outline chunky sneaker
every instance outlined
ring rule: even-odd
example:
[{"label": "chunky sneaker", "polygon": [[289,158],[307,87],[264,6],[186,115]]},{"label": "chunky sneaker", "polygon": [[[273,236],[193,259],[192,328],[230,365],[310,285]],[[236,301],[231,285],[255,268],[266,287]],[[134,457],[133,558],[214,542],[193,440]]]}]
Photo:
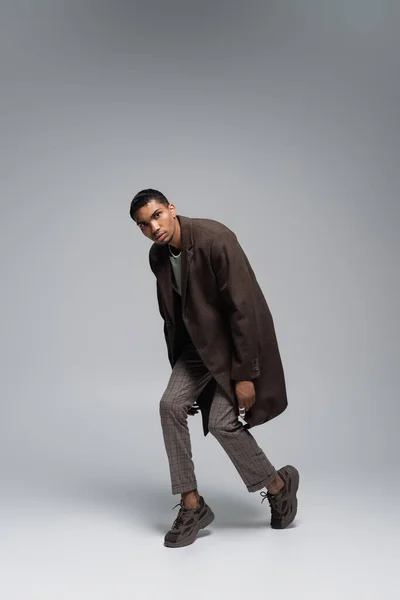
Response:
[{"label": "chunky sneaker", "polygon": [[200,507],[196,509],[185,508],[182,500],[177,506],[181,506],[179,512],[170,530],[165,536],[164,541],[164,545],[168,547],[182,547],[192,544],[195,540],[199,531],[209,525],[214,519],[214,515],[209,506],[205,503],[204,499],[200,496]]},{"label": "chunky sneaker", "polygon": [[260,493],[263,498],[262,502],[267,498],[271,508],[271,527],[275,529],[283,529],[287,527],[292,523],[296,516],[297,510],[297,492],[299,485],[299,474],[295,467],[289,465],[277,470],[285,485],[280,492],[275,495],[263,492]]}]

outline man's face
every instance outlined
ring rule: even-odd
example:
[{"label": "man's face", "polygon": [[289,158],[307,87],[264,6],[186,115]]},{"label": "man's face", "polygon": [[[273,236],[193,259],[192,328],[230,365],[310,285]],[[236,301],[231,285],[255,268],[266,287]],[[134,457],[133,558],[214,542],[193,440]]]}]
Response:
[{"label": "man's face", "polygon": [[157,244],[164,245],[170,243],[176,230],[176,208],[172,203],[167,207],[153,200],[138,210],[135,215],[135,220],[140,229],[142,230],[143,234]]}]

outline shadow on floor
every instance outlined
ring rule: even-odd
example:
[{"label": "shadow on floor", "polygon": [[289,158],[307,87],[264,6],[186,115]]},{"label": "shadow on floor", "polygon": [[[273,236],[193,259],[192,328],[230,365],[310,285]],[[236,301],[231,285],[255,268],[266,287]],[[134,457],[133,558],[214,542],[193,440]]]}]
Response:
[{"label": "shadow on floor", "polygon": [[[122,514],[147,528],[164,534],[171,526],[178,512],[178,507],[173,508],[179,501],[179,495],[172,496],[165,487],[153,482],[148,482],[142,485],[134,484],[126,485],[120,482],[104,481],[69,481],[61,493],[63,497],[74,501],[92,504],[101,509],[109,510],[114,513]],[[236,494],[211,489],[204,497],[216,516],[211,528],[216,529],[257,529],[269,527],[270,513],[268,503],[264,502],[262,506],[258,493],[250,494],[243,489],[243,498]],[[204,532],[200,535],[208,535]]]}]

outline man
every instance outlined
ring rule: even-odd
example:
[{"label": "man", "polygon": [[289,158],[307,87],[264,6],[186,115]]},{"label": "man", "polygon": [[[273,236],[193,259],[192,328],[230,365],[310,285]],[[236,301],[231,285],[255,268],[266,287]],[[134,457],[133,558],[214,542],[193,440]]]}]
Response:
[{"label": "man", "polygon": [[281,414],[287,406],[285,381],[272,318],[267,304],[251,267],[234,233],[221,223],[210,219],[189,218],[177,214],[175,206],[158,190],[148,189],[139,192],[131,202],[130,215],[145,236],[153,242],[149,255],[150,266],[156,277],[157,296],[172,373],[160,403],[161,424],[170,470],[172,494],[181,494],[180,509],[171,529],[165,536],[164,544],[169,547],[181,547],[195,542],[198,531],[214,521],[214,514],[197,489],[187,417],[201,409],[205,436],[209,432],[216,437],[232,461],[249,492],[261,491],[262,501],[268,499],[271,509],[271,527],[284,529],[293,522],[297,511],[298,470],[288,464],[277,472],[248,430]]}]

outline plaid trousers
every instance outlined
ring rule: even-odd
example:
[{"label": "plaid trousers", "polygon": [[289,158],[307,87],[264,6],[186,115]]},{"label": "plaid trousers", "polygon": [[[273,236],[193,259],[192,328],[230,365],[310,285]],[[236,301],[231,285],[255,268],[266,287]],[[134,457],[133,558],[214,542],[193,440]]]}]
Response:
[{"label": "plaid trousers", "polygon": [[[160,417],[166,451],[169,463],[172,490],[172,494],[180,494],[197,489],[197,484],[192,456],[190,436],[187,422],[189,411],[204,388],[212,377],[202,361],[193,344],[189,343],[185,347],[181,355],[174,366],[169,382],[160,402]],[[254,492],[267,486],[278,474],[249,431],[239,422],[237,410],[218,384],[211,405],[209,420],[209,431],[219,442],[233,463],[249,492]]]}]

